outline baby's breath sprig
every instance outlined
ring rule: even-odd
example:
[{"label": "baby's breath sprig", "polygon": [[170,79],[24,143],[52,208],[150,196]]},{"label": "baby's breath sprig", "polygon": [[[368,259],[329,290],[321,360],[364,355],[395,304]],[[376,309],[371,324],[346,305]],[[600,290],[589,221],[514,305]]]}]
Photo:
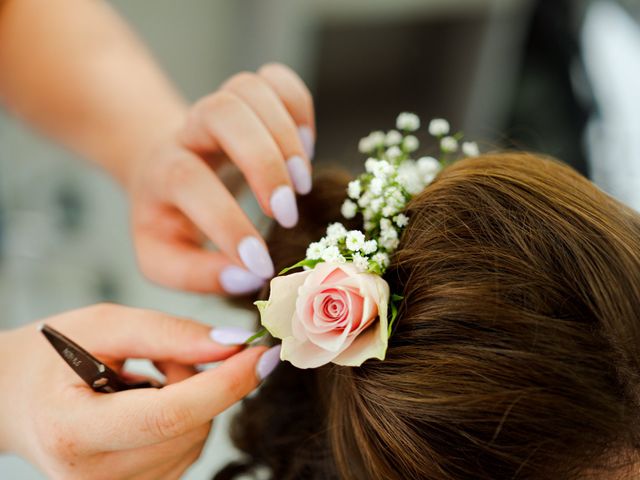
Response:
[{"label": "baby's breath sprig", "polygon": [[453,155],[457,153],[460,148],[464,156],[471,157],[480,155],[479,149],[476,142],[466,141],[462,142],[463,136],[463,132],[457,132],[451,135],[449,121],[439,118],[431,120],[428,129],[429,133],[437,139],[439,143],[440,152],[439,161],[442,167],[445,166],[453,160]]},{"label": "baby's breath sprig", "polygon": [[[403,112],[396,118],[396,128],[385,132],[376,130],[360,140],[359,151],[369,156],[365,162],[365,172],[349,183],[347,190],[348,197],[341,206],[341,213],[347,219],[353,219],[359,212],[363,219],[363,230],[347,230],[342,223],[334,223],[328,226],[325,237],[309,245],[305,259],[282,272],[299,267],[312,268],[320,262],[344,263],[350,262],[361,271],[382,275],[389,264],[391,255],[398,246],[401,235],[409,220],[404,212],[409,201],[431,183],[440,171],[458,151],[463,137],[461,132],[450,134],[450,125],[445,119],[433,119],[428,126],[429,133],[438,139],[440,150],[439,158],[424,156],[414,160],[411,156],[421,146],[418,139],[413,133],[420,128],[420,118],[413,113]],[[462,152],[469,157],[479,154],[476,142],[462,142]]]}]

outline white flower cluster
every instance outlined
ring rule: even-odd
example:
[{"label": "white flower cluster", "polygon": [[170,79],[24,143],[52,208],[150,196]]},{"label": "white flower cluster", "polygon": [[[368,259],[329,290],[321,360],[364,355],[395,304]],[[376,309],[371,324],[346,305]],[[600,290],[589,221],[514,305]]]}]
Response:
[{"label": "white flower cluster", "polygon": [[380,255],[377,242],[373,239],[367,240],[364,233],[358,230],[352,230],[348,231],[341,223],[333,223],[328,226],[326,234],[320,241],[311,243],[307,249],[306,254],[306,258],[310,260],[320,260],[326,262],[343,263],[350,261],[361,271],[375,270],[376,266],[385,267],[388,265],[389,259],[388,255]]},{"label": "white flower cluster", "polygon": [[[419,148],[419,139],[412,134],[420,127],[420,118],[413,113],[403,112],[396,118],[396,128],[385,132],[376,130],[360,140],[359,151],[370,156],[365,163],[365,173],[349,183],[347,190],[348,197],[341,206],[341,214],[349,220],[361,212],[364,223],[364,231],[354,230],[349,231],[340,223],[334,223],[328,227],[325,237],[309,246],[306,253],[307,260],[343,263],[350,260],[359,270],[382,274],[389,264],[390,256],[398,246],[401,234],[410,219],[403,213],[409,200],[420,192],[435,179],[449,155],[458,151],[461,133],[450,135],[450,125],[445,119],[433,119],[428,126],[428,132],[439,140],[441,154],[440,159],[426,156],[414,160],[409,156]],[[469,157],[480,154],[476,142],[462,142],[462,152]]]}]

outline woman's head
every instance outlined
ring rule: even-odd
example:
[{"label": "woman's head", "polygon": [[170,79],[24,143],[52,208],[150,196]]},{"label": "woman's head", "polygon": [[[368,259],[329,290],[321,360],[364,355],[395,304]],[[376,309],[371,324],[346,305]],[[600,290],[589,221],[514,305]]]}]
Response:
[{"label": "woman's head", "polygon": [[[385,278],[404,298],[385,361],[372,360],[357,368],[330,366],[303,372],[284,364],[256,397],[247,401],[236,425],[235,438],[254,463],[270,466],[276,478],[420,479],[583,478],[619,478],[633,470],[640,438],[639,394],[640,378],[640,217],[613,200],[566,166],[533,155],[508,153],[465,160],[449,167],[409,205],[410,221]],[[313,195],[303,201],[301,223],[292,235],[272,235],[271,250],[279,266],[295,263],[308,243],[321,236],[327,223],[338,220],[346,180],[333,177],[318,178]]]}]

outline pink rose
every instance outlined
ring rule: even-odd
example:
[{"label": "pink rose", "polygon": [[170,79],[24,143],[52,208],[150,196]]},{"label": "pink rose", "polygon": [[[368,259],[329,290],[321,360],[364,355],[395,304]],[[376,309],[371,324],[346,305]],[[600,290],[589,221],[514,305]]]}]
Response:
[{"label": "pink rose", "polygon": [[351,264],[320,263],[313,269],[272,279],[269,301],[256,303],[260,310],[262,324],[274,337],[282,339],[281,359],[290,361],[297,368],[314,368],[330,362],[348,366],[358,366],[370,358],[385,359],[388,339],[388,327],[387,311],[389,299],[389,287],[385,280],[378,275],[360,272]]}]

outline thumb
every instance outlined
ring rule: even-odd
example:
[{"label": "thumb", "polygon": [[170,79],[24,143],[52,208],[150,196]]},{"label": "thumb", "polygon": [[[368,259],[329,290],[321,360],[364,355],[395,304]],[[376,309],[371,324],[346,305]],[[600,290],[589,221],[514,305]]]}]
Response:
[{"label": "thumb", "polygon": [[[73,322],[73,334],[69,334],[72,339],[76,340],[89,351],[97,356],[118,360],[129,358],[146,358],[155,361],[170,361],[184,364],[207,363],[223,360],[240,351],[241,346],[224,346],[213,341],[210,336],[211,327],[199,322],[154,311],[133,308],[110,304],[103,304],[74,311],[73,316],[82,320]],[[60,331],[65,334],[62,324]]]},{"label": "thumb", "polygon": [[251,348],[231,357],[217,367],[197,374],[177,383],[172,384],[158,390],[150,389],[130,390],[107,395],[93,395],[87,400],[91,404],[82,410],[82,415],[87,415],[86,421],[75,422],[84,428],[75,434],[82,436],[82,444],[91,446],[97,451],[111,451],[142,447],[166,441],[184,434],[210,421],[217,415],[252,391],[279,363],[279,345],[268,350],[264,347]]}]

